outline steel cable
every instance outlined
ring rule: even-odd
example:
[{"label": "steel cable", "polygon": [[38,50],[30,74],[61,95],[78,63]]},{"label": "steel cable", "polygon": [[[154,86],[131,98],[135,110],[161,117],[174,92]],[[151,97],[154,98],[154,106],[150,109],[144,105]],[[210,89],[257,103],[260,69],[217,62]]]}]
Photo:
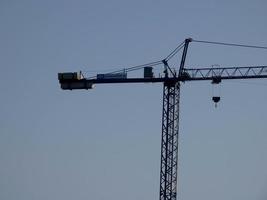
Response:
[{"label": "steel cable", "polygon": [[240,44],[232,43],[216,42],[211,41],[195,40],[194,39],[191,41],[201,43],[213,44],[218,45],[232,46],[241,47],[250,48],[265,49],[267,50],[267,47],[265,46],[260,46],[250,45]]}]

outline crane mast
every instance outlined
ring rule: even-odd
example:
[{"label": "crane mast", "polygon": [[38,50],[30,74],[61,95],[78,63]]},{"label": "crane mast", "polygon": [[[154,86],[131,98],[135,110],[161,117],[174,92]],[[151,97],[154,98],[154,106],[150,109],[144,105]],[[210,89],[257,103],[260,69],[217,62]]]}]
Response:
[{"label": "crane mast", "polygon": [[[180,90],[180,81],[165,81],[163,88],[163,100],[162,123],[162,127],[161,150],[161,157],[160,180],[160,187],[159,200],[176,200],[177,196],[177,186],[178,164],[178,147],[179,125],[179,112]],[[189,38],[185,40],[185,42],[182,57],[180,65],[178,77],[183,73],[184,66],[188,48],[189,43],[193,39]],[[168,63],[164,59],[163,63],[167,66],[169,70],[172,70],[168,67]],[[175,75],[172,71],[172,73],[175,78]],[[169,75],[166,73],[166,77]]]},{"label": "crane mast", "polygon": [[[219,83],[223,80],[234,79],[244,79],[267,78],[267,66],[232,67],[210,67],[184,68],[188,47],[190,42],[194,41],[193,39],[189,38],[183,42],[183,51],[178,74],[169,67],[168,62],[169,57],[160,61],[154,63],[154,64],[163,63],[165,76],[163,77],[153,77],[155,76],[140,78],[127,78],[127,76],[116,77],[109,73],[104,79],[105,75],[91,78],[84,78],[81,73],[59,73],[58,76],[59,82],[63,90],[85,89],[92,89],[95,84],[129,83],[163,83],[163,98],[162,121],[161,148],[160,185],[159,200],[177,200],[178,156],[178,147],[179,125],[179,112],[180,90],[180,83],[188,81],[197,81],[210,80],[214,83]],[[174,55],[170,53],[171,57]]]},{"label": "crane mast", "polygon": [[160,180],[160,200],[175,200],[177,196],[177,178],[178,156],[178,143],[179,121],[179,109],[180,87],[180,82],[165,82],[163,88],[163,100],[162,123],[162,127],[161,150],[161,157]]}]

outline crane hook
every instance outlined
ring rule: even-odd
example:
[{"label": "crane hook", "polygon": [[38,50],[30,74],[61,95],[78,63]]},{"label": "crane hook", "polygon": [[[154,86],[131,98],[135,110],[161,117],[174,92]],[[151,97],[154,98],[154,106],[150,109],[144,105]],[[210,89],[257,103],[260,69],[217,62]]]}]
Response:
[{"label": "crane hook", "polygon": [[218,96],[213,96],[212,99],[213,100],[215,104],[215,108],[217,108],[217,104],[220,100],[220,97]]}]

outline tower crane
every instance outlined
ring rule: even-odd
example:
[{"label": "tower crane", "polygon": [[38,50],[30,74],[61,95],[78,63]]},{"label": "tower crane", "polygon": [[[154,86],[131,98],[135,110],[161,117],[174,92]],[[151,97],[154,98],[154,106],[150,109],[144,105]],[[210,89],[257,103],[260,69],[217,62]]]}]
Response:
[{"label": "tower crane", "polygon": [[[162,123],[161,146],[160,182],[159,200],[176,200],[177,196],[177,179],[178,157],[178,146],[179,124],[179,112],[180,86],[181,82],[200,81],[212,81],[213,84],[219,84],[222,80],[231,79],[252,79],[267,78],[267,66],[250,66],[242,67],[238,66],[226,67],[211,67],[189,68],[185,67],[185,62],[190,41],[191,42],[196,42],[223,45],[267,49],[267,47],[256,46],[225,43],[194,40],[191,38],[187,38],[175,49],[166,57],[162,60],[120,70],[103,74],[98,74],[92,77],[86,77],[83,72],[72,72],[58,73],[59,82],[62,90],[89,89],[93,89],[93,86],[99,84],[132,83],[163,83],[163,100]],[[177,71],[169,66],[168,61],[176,54],[180,51],[182,49],[182,55],[179,69]],[[143,77],[128,77],[128,72],[143,69],[144,74]],[[158,65],[163,66],[163,74],[156,77],[153,72],[153,67]],[[220,96],[216,96],[211,99],[217,104],[220,100]]]}]

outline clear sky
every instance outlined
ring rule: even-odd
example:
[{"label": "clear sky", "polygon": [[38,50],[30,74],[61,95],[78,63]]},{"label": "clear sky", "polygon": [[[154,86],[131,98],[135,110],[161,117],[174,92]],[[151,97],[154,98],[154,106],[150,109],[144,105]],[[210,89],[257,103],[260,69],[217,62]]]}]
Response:
[{"label": "clear sky", "polygon": [[[267,46],[266,0],[201,0],[171,0],[165,1],[129,0],[78,0],[74,1],[64,0],[0,0],[0,65],[1,69],[0,88],[0,200],[126,200],[158,199],[159,193],[160,147],[162,100],[162,84],[98,85],[92,91],[61,91],[57,79],[57,72],[87,70],[94,75],[97,71],[112,70],[145,63],[163,58],[185,38],[190,37],[196,39]],[[267,109],[266,105],[267,93],[267,80],[223,81],[220,87],[221,101],[216,110],[212,101],[212,86],[209,82],[182,83],[180,111],[179,192],[179,200],[193,200],[197,199],[214,200],[267,200]],[[186,66],[190,67],[214,65],[228,66],[267,65],[266,50],[245,49],[214,46],[192,43],[189,48]],[[178,57],[171,67],[178,67],[179,63]]]}]

